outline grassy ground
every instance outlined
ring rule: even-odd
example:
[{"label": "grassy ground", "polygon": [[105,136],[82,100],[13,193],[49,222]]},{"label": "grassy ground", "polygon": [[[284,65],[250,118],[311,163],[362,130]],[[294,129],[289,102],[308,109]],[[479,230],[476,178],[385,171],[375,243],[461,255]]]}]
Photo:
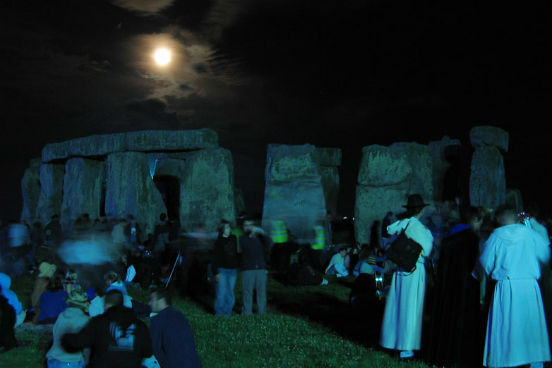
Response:
[{"label": "grassy ground", "polygon": [[[176,297],[173,305],[187,316],[193,328],[198,351],[204,367],[379,367],[428,367],[423,363],[416,361],[404,363],[388,353],[372,347],[378,334],[379,320],[377,316],[363,315],[361,311],[354,311],[348,303],[349,286],[346,280],[334,281],[327,286],[305,287],[286,286],[270,277],[268,286],[269,298],[269,315],[245,317],[236,314],[229,318],[214,317],[212,310],[212,297],[211,292],[197,293],[192,297]],[[43,358],[51,338],[51,333],[36,331],[17,331],[17,339],[26,345],[0,355],[0,367],[21,368],[43,367]],[[33,281],[30,276],[15,279],[13,288],[23,302],[27,304]],[[147,302],[147,292],[141,289],[135,289],[130,292],[136,299]],[[236,311],[238,311],[241,292],[239,278],[236,286],[237,302]]]}]

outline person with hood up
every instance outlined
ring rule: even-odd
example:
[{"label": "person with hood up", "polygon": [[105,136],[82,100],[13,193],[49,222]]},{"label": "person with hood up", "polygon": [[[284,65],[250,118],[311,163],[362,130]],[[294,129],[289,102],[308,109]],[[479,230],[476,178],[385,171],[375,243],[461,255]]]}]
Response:
[{"label": "person with hood up", "polygon": [[530,364],[532,368],[543,367],[543,362],[551,360],[548,333],[540,288],[537,281],[541,275],[540,263],[547,264],[550,258],[549,240],[528,226],[521,224],[514,210],[506,205],[496,210],[496,216],[500,225],[490,236],[479,259],[480,265],[487,275],[496,282],[488,316],[483,365],[489,367],[510,367]]},{"label": "person with hood up", "polygon": [[4,273],[0,273],[0,292],[3,297],[8,300],[8,304],[12,306],[14,310],[16,315],[16,319],[14,327],[17,327],[23,323],[25,319],[26,315],[26,311],[24,310],[20,301],[16,294],[10,289],[11,285],[11,279],[8,275]]},{"label": "person with hood up", "polygon": [[61,337],[67,333],[77,333],[87,324],[90,318],[87,314],[88,302],[86,293],[81,288],[77,288],[70,291],[67,301],[67,307],[58,317],[53,328],[53,339],[52,346],[46,354],[48,368],[56,368],[60,367],[69,368],[81,368],[86,367],[88,351],[84,351],[68,352],[63,349],[61,345]]}]

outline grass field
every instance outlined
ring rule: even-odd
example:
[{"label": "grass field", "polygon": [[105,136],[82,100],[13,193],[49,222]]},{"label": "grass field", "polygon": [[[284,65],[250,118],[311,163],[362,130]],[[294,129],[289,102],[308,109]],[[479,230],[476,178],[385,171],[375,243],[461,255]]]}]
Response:
[{"label": "grass field", "polygon": [[[176,297],[172,304],[187,316],[193,328],[198,351],[204,367],[413,367],[428,367],[420,361],[400,362],[396,357],[372,347],[377,338],[379,319],[352,309],[348,303],[349,288],[345,280],[335,281],[326,286],[306,287],[286,286],[270,277],[268,286],[269,304],[269,314],[262,316],[243,317],[236,313],[230,318],[214,317],[212,310],[212,294],[208,292],[188,298]],[[22,346],[0,355],[0,368],[34,368],[43,366],[43,358],[51,338],[51,333],[36,331],[18,331],[16,335]],[[28,275],[14,280],[13,288],[25,305],[32,288],[33,279]],[[134,298],[146,302],[149,293],[136,287],[130,291]],[[240,304],[240,279],[236,285],[237,312]]]}]

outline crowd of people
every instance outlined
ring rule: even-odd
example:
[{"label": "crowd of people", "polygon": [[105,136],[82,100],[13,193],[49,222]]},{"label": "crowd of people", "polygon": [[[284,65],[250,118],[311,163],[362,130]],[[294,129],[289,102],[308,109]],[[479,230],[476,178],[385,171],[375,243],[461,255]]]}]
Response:
[{"label": "crowd of people", "polygon": [[[331,234],[321,221],[313,226],[313,241],[303,244],[296,240],[283,221],[275,221],[266,233],[255,218],[240,214],[236,225],[222,219],[217,233],[209,234],[200,226],[186,234],[162,214],[153,234],[144,234],[132,216],[110,223],[104,218],[92,220],[85,214],[74,222],[71,233],[62,232],[57,215],[46,226],[18,224],[3,233],[0,283],[0,349],[8,350],[18,346],[14,332],[22,323],[53,324],[51,347],[45,355],[48,367],[135,367],[146,366],[177,367],[184,360],[191,366],[201,366],[190,324],[183,314],[171,306],[171,295],[203,282],[211,282],[213,293],[213,314],[221,319],[237,312],[234,290],[239,275],[242,285],[241,315],[267,314],[267,280],[269,274],[289,286],[321,286],[344,280],[351,281],[350,305],[357,310],[379,313],[381,347],[393,351],[403,360],[417,358],[437,366],[473,366],[506,367],[528,364],[536,368],[551,360],[545,310],[540,290],[551,286],[540,281],[541,272],[549,272],[550,248],[547,227],[534,216],[518,213],[506,205],[492,211],[448,202],[430,207],[419,195],[410,195],[402,213],[388,212],[382,220],[376,239],[368,244],[331,244]],[[62,250],[67,241],[98,240],[109,238],[108,264],[92,262],[93,256],[86,256],[91,265],[69,262]],[[402,233],[419,245],[421,251],[412,270],[406,270],[389,259],[386,254]],[[26,273],[36,276],[28,306],[11,289],[11,279]],[[149,304],[134,300],[127,290],[134,287],[149,290]],[[205,268],[198,267],[198,256],[191,249],[206,251]],[[196,248],[181,240],[184,233],[196,240]]]}]

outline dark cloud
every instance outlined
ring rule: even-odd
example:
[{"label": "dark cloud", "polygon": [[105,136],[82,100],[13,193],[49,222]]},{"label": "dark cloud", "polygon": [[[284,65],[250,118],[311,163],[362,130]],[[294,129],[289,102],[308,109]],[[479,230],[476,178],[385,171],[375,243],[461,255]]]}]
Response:
[{"label": "dark cloud", "polygon": [[156,1],[148,0],[112,0],[113,4],[122,8],[137,12],[143,15],[153,15],[158,13],[167,8],[174,3],[174,0],[154,0]]},{"label": "dark cloud", "polygon": [[[0,85],[5,96],[4,125],[0,151],[16,178],[3,191],[2,208],[15,207],[9,201],[28,159],[39,155],[43,144],[88,135],[144,129],[189,129],[207,127],[217,130],[221,144],[235,152],[237,180],[248,185],[251,202],[258,206],[263,184],[263,168],[267,143],[312,144],[344,148],[344,179],[350,194],[346,205],[351,208],[355,174],[362,145],[410,141],[426,143],[446,135],[466,141],[470,127],[480,124],[498,124],[511,132],[512,151],[505,157],[513,171],[509,180],[515,186],[538,181],[514,157],[529,149],[536,162],[546,156],[538,148],[543,136],[535,133],[537,124],[549,120],[544,78],[548,67],[546,28],[551,18],[543,1],[513,8],[467,3],[458,4],[367,1],[205,0],[94,0],[39,2],[22,0],[1,2],[3,21],[0,25],[0,46],[3,77]],[[153,64],[152,52],[162,46],[172,49],[173,63],[165,69]]]}]

